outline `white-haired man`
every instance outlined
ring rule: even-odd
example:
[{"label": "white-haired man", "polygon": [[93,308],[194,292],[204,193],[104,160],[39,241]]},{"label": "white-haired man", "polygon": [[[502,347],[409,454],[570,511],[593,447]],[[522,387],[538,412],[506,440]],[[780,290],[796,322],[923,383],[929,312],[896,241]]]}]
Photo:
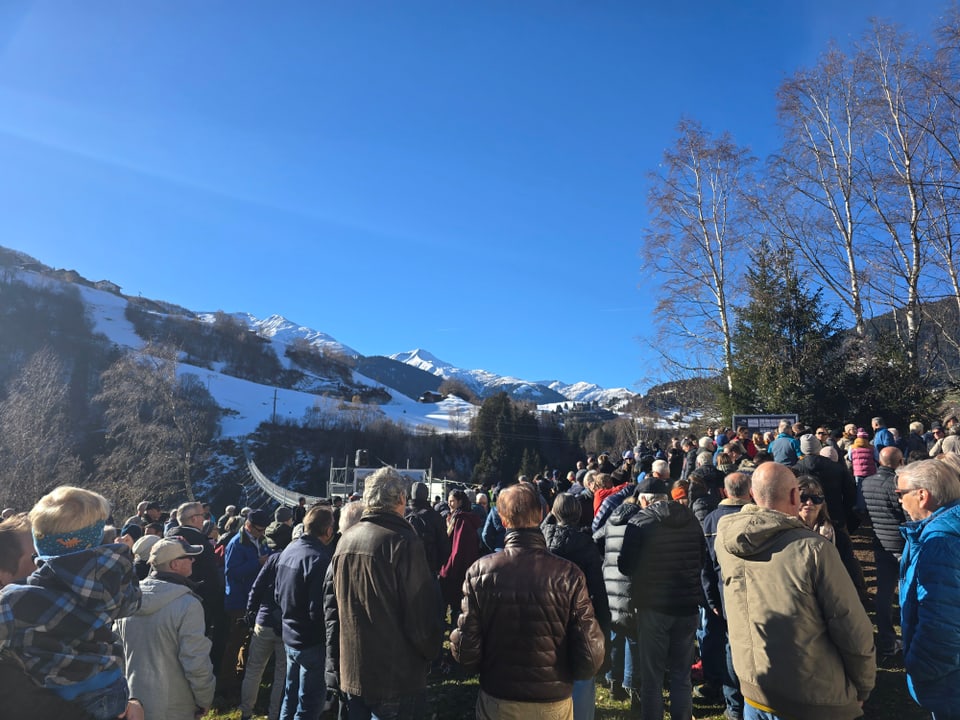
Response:
[{"label": "white-haired man", "polygon": [[[334,596],[338,611],[339,626],[328,633],[328,661],[340,667],[340,691],[347,693],[351,718],[377,717],[381,719],[421,717],[425,711],[425,691],[429,664],[442,648],[443,631],[437,591],[420,538],[404,518],[409,482],[393,468],[385,466],[366,478],[363,500],[365,508],[361,521],[339,539],[332,561]],[[329,639],[332,635],[339,638],[335,645]]]},{"label": "white-haired man", "polygon": [[908,685],[911,694],[921,707],[933,713],[935,720],[960,718],[960,667],[955,660],[960,654],[960,588],[957,583],[960,572],[960,478],[953,465],[936,459],[911,463],[900,470],[896,479],[896,492],[905,511],[912,519],[900,529],[906,541],[900,567],[901,632]]}]

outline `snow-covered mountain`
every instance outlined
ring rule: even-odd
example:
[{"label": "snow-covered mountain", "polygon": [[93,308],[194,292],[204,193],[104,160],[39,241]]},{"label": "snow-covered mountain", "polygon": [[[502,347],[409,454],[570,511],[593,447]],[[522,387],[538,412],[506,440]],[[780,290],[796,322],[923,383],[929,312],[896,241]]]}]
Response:
[{"label": "snow-covered mountain", "polygon": [[532,401],[542,405],[567,401],[580,402],[596,401],[604,405],[614,400],[632,397],[636,394],[624,388],[606,390],[592,383],[581,382],[570,385],[559,381],[530,381],[508,376],[500,376],[485,370],[465,370],[439,359],[427,351],[419,348],[413,350],[394,354],[390,358],[446,379],[460,380],[478,395],[483,397],[505,390],[512,398]]},{"label": "snow-covered mountain", "polygon": [[[245,324],[259,335],[285,345],[293,344],[298,339],[306,340],[310,344],[327,352],[334,352],[349,358],[355,358],[360,357],[360,353],[325,333],[295,323],[280,315],[275,314],[263,319],[259,319],[248,313],[239,312],[230,316]],[[213,322],[216,313],[199,313],[198,318],[205,322]]]},{"label": "snow-covered mountain", "polygon": [[611,388],[605,389],[593,383],[579,382],[569,385],[559,381],[543,381],[539,384],[545,385],[573,401],[580,402],[596,402],[603,406],[607,406],[615,401],[629,399],[637,394],[625,388]]}]

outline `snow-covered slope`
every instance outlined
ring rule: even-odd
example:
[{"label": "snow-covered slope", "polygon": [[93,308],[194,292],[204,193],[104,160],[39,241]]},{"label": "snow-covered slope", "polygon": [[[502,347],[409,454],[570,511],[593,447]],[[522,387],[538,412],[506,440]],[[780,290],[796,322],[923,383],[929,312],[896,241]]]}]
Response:
[{"label": "snow-covered slope", "polygon": [[[305,340],[314,346],[326,351],[332,351],[347,357],[355,358],[361,356],[357,351],[325,333],[303,326],[298,325],[282,316],[274,314],[265,319],[259,319],[248,313],[235,313],[231,316],[243,323],[262,337],[269,338],[277,343],[288,345],[299,339]],[[199,320],[206,322],[214,322],[215,313],[198,313]],[[278,355],[283,358],[282,350]]]}]

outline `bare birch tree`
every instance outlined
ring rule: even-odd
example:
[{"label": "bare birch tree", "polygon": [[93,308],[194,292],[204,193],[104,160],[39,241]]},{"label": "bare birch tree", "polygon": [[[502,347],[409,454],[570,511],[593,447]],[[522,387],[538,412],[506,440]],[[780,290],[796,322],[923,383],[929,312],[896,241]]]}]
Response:
[{"label": "bare birch tree", "polygon": [[[924,77],[923,64],[918,48],[891,27],[875,23],[872,33],[860,49],[866,80],[863,90],[863,104],[867,111],[870,132],[859,192],[871,211],[875,232],[870,243],[871,291],[893,310],[897,334],[910,366],[919,370],[917,357],[921,323],[921,281],[927,261],[930,234],[938,225],[931,223],[923,188],[925,183],[936,183],[939,151],[931,133],[941,100],[938,94],[932,93]],[[900,326],[901,308],[905,327]]]},{"label": "bare birch tree", "polygon": [[747,150],[737,146],[727,132],[713,138],[698,122],[684,119],[679,123],[676,143],[665,151],[659,171],[652,173],[648,200],[652,217],[644,238],[642,254],[646,273],[653,276],[650,290],[659,297],[655,312],[659,331],[659,348],[669,368],[722,375],[728,392],[732,391],[732,336],[734,306],[743,289],[730,279],[746,259],[744,251],[748,240],[747,200],[754,160]]},{"label": "bare birch tree", "polygon": [[784,137],[781,152],[772,158],[769,166],[771,186],[757,206],[769,228],[798,249],[801,262],[829,292],[837,306],[848,312],[858,336],[863,337],[865,330],[864,290],[865,270],[861,239],[865,240],[863,225],[868,210],[867,203],[856,193],[863,163],[865,121],[860,97],[863,84],[863,68],[859,62],[832,46],[813,69],[799,71],[782,85],[778,93],[779,115]]}]

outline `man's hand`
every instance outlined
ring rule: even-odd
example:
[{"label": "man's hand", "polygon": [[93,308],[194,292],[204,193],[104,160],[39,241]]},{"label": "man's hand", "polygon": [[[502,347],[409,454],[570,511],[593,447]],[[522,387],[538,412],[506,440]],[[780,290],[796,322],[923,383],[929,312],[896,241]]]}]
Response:
[{"label": "man's hand", "polygon": [[128,702],[125,712],[117,717],[121,720],[145,720],[145,716],[143,707],[139,700],[135,698],[131,698]]}]

